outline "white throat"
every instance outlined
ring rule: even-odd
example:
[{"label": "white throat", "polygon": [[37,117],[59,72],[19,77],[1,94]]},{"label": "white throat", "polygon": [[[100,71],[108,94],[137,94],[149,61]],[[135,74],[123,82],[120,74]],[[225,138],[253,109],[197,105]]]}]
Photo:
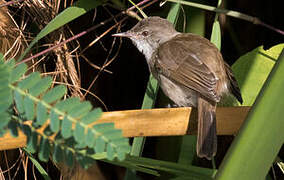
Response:
[{"label": "white throat", "polygon": [[132,40],[133,43],[141,53],[143,53],[147,61],[148,62],[149,62],[155,50],[153,46],[152,46],[147,42],[142,41],[144,40],[140,40],[134,39],[136,40]]}]

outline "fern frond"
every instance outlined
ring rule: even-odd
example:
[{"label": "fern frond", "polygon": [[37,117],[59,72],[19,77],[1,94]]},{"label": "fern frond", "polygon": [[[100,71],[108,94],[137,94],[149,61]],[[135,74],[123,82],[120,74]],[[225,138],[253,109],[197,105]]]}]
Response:
[{"label": "fern frond", "polygon": [[[27,137],[27,149],[32,153],[38,152],[39,159],[43,161],[48,161],[51,153],[55,162],[65,162],[71,167],[76,159],[82,166],[88,167],[88,163],[82,163],[91,157],[106,157],[110,160],[117,158],[122,161],[130,151],[128,139],[123,138],[121,130],[116,130],[113,123],[109,123],[90,125],[100,117],[102,111],[98,108],[92,110],[92,105],[85,101],[81,102],[78,98],[71,98],[60,100],[66,95],[67,91],[65,86],[59,85],[52,88],[52,79],[49,77],[41,77],[39,73],[35,72],[21,80],[26,71],[26,65],[22,64],[16,67],[14,60],[8,63],[0,62],[0,99],[5,100],[5,104],[0,101],[0,135],[4,133],[4,129],[9,128],[13,135],[17,136],[17,127],[20,127]],[[11,121],[11,116],[8,112],[9,107],[13,104],[13,98],[16,106],[17,118]],[[44,133],[40,133],[36,130],[43,126],[45,126]],[[25,124],[25,121],[32,121],[31,125]]]},{"label": "fern frond", "polygon": [[8,63],[4,62],[3,56],[4,55],[0,54],[0,136],[3,136],[5,133],[7,129],[7,125],[8,125],[11,119],[11,117],[7,111],[8,109],[12,104],[12,92],[10,88],[9,87],[9,83],[12,69],[10,65],[13,63]]}]

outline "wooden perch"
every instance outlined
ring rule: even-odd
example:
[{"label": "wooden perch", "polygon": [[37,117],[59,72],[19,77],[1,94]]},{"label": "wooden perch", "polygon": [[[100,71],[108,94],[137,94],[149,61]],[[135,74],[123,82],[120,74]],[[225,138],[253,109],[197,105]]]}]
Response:
[{"label": "wooden perch", "polygon": [[[173,136],[189,134],[196,134],[197,128],[197,116],[196,110],[188,107],[184,108],[169,108],[157,109],[135,110],[120,111],[108,112],[104,112],[102,116],[96,123],[115,122],[115,127],[123,130],[123,136],[127,137],[148,136]],[[232,135],[237,133],[240,126],[246,117],[250,108],[251,107],[218,107],[216,112],[217,120],[217,133],[220,135]],[[0,150],[14,149],[26,146],[26,139],[25,135],[21,132],[19,132],[19,136],[16,138],[12,137],[8,132],[4,137],[0,138]],[[43,128],[39,129],[42,134]]]}]

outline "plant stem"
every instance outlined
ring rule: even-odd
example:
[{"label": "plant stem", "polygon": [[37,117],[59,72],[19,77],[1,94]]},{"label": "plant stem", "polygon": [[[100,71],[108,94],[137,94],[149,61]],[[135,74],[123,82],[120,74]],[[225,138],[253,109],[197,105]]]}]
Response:
[{"label": "plant stem", "polygon": [[256,17],[251,16],[246,14],[235,11],[224,9],[217,8],[215,7],[202,4],[198,3],[191,2],[179,0],[168,0],[166,1],[178,3],[201,9],[209,11],[213,11],[217,13],[221,13],[226,15],[247,21],[251,22],[254,24],[260,25],[265,27],[278,33],[282,35],[284,35],[284,31],[283,31],[265,23]]}]

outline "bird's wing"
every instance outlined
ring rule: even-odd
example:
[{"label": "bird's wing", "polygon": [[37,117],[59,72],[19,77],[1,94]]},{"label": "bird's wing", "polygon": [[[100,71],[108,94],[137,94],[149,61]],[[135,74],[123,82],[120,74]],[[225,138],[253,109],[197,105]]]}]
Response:
[{"label": "bird's wing", "polygon": [[[216,93],[217,79],[215,75],[208,67],[205,62],[208,61],[201,58],[207,58],[201,53],[206,53],[202,48],[206,48],[202,42],[194,42],[200,44],[200,47],[196,47],[196,43],[194,47],[191,46],[191,39],[187,36],[182,38],[174,38],[162,44],[157,50],[152,60],[154,68],[160,73],[167,77],[173,81],[183,86],[194,90],[213,101],[218,102],[220,101],[220,96]],[[196,48],[200,48],[202,49],[197,50]],[[210,56],[210,54],[207,55]]]}]

